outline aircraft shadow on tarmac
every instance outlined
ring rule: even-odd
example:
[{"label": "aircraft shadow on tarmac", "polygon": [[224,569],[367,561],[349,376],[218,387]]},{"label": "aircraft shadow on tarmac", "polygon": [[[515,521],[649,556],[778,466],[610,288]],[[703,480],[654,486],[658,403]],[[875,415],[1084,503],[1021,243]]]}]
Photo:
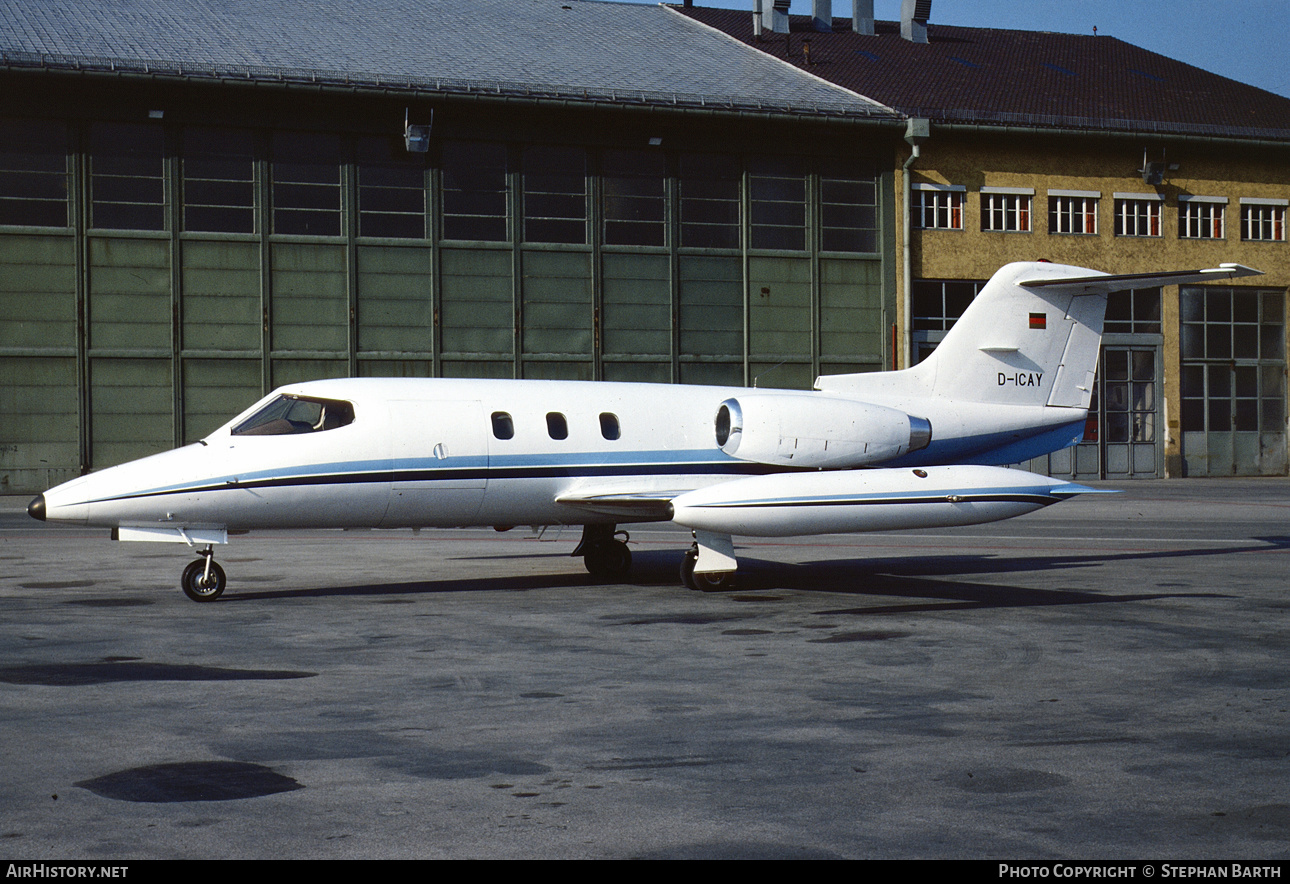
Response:
[{"label": "aircraft shadow on tarmac", "polygon": [[[1199,547],[1141,551],[1020,556],[962,554],[822,560],[797,564],[742,556],[737,587],[716,597],[746,592],[783,590],[896,599],[933,599],[939,601],[870,606],[821,613],[887,614],[931,610],[1121,603],[1169,598],[1225,598],[1226,594],[1207,592],[1116,593],[1106,584],[1094,589],[1046,589],[973,582],[953,577],[1052,571],[1099,566],[1116,562],[1290,550],[1290,537],[1253,538],[1250,546]],[[597,582],[581,570],[573,559],[565,573],[470,577],[466,566],[461,577],[409,582],[376,583],[232,593],[220,602],[355,596],[385,597],[474,592],[523,592],[539,590],[584,588]],[[679,586],[676,550],[639,550],[634,553],[631,586]]]}]

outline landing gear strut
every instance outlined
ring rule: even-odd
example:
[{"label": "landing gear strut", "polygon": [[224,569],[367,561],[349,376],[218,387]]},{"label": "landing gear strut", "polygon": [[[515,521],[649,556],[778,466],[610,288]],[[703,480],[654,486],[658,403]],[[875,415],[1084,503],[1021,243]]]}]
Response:
[{"label": "landing gear strut", "polygon": [[[616,525],[589,525],[584,525],[584,531],[580,542],[571,555],[583,557],[586,570],[595,577],[602,580],[620,580],[628,577],[631,570],[631,553],[627,545],[628,533],[624,531],[616,531]],[[623,540],[617,539],[620,534]]]},{"label": "landing gear strut", "polygon": [[185,568],[181,580],[181,586],[186,596],[196,602],[210,602],[216,600],[224,591],[226,584],[226,577],[224,571],[213,559],[213,547],[209,546],[199,552],[200,558],[192,562]]}]

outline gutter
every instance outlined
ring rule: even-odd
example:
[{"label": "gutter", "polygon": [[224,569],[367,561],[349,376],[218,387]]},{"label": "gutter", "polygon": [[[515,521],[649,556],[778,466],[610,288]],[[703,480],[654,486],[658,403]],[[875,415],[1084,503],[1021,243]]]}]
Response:
[{"label": "gutter", "polygon": [[902,222],[903,226],[902,249],[902,302],[904,327],[901,331],[902,361],[900,368],[912,367],[912,252],[911,248],[912,216],[911,198],[912,194],[911,169],[921,155],[921,144],[930,138],[930,122],[924,118],[915,118],[907,121],[905,139],[911,146],[911,154],[903,165],[902,182]]}]

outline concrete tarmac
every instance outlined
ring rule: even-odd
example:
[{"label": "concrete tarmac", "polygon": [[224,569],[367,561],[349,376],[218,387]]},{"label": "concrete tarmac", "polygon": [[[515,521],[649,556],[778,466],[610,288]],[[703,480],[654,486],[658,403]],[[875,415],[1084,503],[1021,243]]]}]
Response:
[{"label": "concrete tarmac", "polygon": [[105,530],[68,529],[29,520],[25,498],[0,500],[0,858],[14,860],[189,858],[768,858],[1287,859],[1290,836],[1290,480],[1123,482],[1121,495],[1087,495],[1019,519],[978,528],[739,542],[741,587],[708,595],[683,590],[676,575],[688,534],[665,525],[631,528],[635,575],[626,585],[596,586],[571,552],[578,530],[253,533],[217,550],[230,587],[216,604],[190,603],[177,586],[190,554],[182,545],[113,543]]}]

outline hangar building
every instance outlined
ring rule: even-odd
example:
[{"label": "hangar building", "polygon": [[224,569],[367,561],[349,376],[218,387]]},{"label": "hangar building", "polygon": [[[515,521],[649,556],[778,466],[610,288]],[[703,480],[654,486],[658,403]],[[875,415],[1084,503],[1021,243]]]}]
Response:
[{"label": "hangar building", "polygon": [[[389,375],[563,378],[808,386],[817,373],[891,368],[883,329],[895,318],[891,155],[903,124],[894,111],[780,62],[662,6],[551,0],[366,0],[361,4],[323,0],[0,0],[0,477],[0,490],[37,490],[80,473],[196,440],[279,384],[324,376]],[[405,121],[427,132],[426,144],[405,144]]]}]

